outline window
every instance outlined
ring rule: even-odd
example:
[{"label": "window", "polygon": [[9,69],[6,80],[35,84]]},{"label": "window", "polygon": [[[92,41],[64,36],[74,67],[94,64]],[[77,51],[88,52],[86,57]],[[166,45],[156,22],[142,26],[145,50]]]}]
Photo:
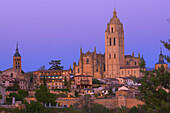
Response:
[{"label": "window", "polygon": [[116,58],[116,54],[114,54],[114,58]]},{"label": "window", "polygon": [[113,33],[113,26],[111,29],[112,31],[111,32]]},{"label": "window", "polygon": [[13,73],[11,73],[11,77],[13,77]]},{"label": "window", "polygon": [[96,72],[98,72],[98,68],[97,67]]},{"label": "window", "polygon": [[129,62],[127,60],[127,65],[129,65]]},{"label": "window", "polygon": [[109,54],[109,59],[111,59],[111,54]]},{"label": "window", "polygon": [[114,39],[114,47],[116,45],[115,38]]},{"label": "window", "polygon": [[136,66],[136,61],[135,64]]},{"label": "window", "polygon": [[80,71],[78,67],[78,69],[78,74]]},{"label": "window", "polygon": [[87,57],[87,65],[89,63],[89,59]]},{"label": "window", "polygon": [[111,37],[110,40],[110,44],[109,44],[111,47]]},{"label": "window", "polygon": [[134,74],[136,74],[136,71],[134,71]]},{"label": "window", "polygon": [[17,70],[17,65],[16,68]]}]

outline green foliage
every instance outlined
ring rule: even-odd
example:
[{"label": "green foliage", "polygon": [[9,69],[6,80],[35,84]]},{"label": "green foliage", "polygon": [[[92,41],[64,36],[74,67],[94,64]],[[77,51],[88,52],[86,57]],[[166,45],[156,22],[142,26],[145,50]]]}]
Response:
[{"label": "green foliage", "polygon": [[25,110],[26,113],[49,113],[49,110],[45,109],[45,107],[39,102],[37,101],[33,102],[35,101],[31,101],[30,104],[27,102],[25,102],[26,109]]},{"label": "green foliage", "polygon": [[75,91],[75,97],[79,97],[79,94],[75,89],[74,93]]},{"label": "green foliage", "polygon": [[95,103],[94,102],[92,109],[92,113],[111,113],[111,111],[103,105]]},{"label": "green foliage", "polygon": [[43,85],[46,86],[46,82],[45,75],[43,77]]},{"label": "green foliage", "polygon": [[64,86],[67,86],[68,84],[66,77],[65,75],[64,82]]},{"label": "green foliage", "polygon": [[139,86],[140,94],[138,98],[142,100],[145,104],[142,108],[147,112],[149,113],[154,112],[158,113],[162,112],[163,113],[168,113],[166,112],[170,111],[170,93],[168,93],[163,89],[170,89],[170,73],[169,73],[164,69],[163,64],[160,69],[156,70],[155,70],[151,72],[144,71],[144,77],[140,80],[141,86]]},{"label": "green foliage", "polygon": [[112,88],[110,86],[108,93],[109,91],[109,95],[114,95]]},{"label": "green foliage", "polygon": [[94,78],[92,80],[93,85],[94,84],[104,84],[98,80]]},{"label": "green foliage", "polygon": [[25,73],[22,69],[21,72],[22,73],[24,74]]},{"label": "green foliage", "polygon": [[19,97],[20,96],[27,97],[28,96],[28,92],[25,90],[23,90],[19,89],[18,92]]},{"label": "green foliage", "polygon": [[56,99],[56,95],[52,93],[50,93],[47,87],[43,85],[42,86],[41,84],[40,89],[37,89],[35,94],[36,98],[39,102],[43,102],[45,104],[46,103],[47,104],[51,103],[55,103]]},{"label": "green foliage", "polygon": [[83,98],[78,100],[78,102],[73,105],[74,108],[79,109],[81,109],[79,110],[83,113],[111,113],[111,111],[104,106],[99,104],[94,103],[94,100],[92,100],[90,95],[84,95],[84,97]]},{"label": "green foliage", "polygon": [[70,92],[70,90],[68,89],[54,89],[52,90],[56,90],[64,92],[67,91],[65,92]]},{"label": "green foliage", "polygon": [[3,98],[1,92],[0,93],[0,99],[2,99]]},{"label": "green foliage", "polygon": [[5,90],[10,91],[16,91],[20,89],[19,84],[18,86],[18,81],[16,81],[16,78],[12,87],[7,87],[7,89]]},{"label": "green foliage", "polygon": [[19,95],[16,93],[9,93],[11,94],[7,97],[9,98],[6,98],[6,100],[8,103],[12,103],[12,98],[15,97],[15,101],[23,101],[24,97]]},{"label": "green foliage", "polygon": [[[164,46],[166,49],[170,50],[170,39],[167,41],[161,41],[164,45]],[[170,62],[170,56],[168,55],[163,56],[165,57],[165,58],[168,62],[169,64]]]},{"label": "green foliage", "polygon": [[25,113],[23,112],[18,109],[13,109],[0,107],[0,112],[5,113]]},{"label": "green foliage", "polygon": [[118,108],[116,112],[117,113],[128,113],[128,109],[124,106],[121,106],[121,108]]},{"label": "green foliage", "polygon": [[145,61],[143,57],[143,55],[140,59],[139,67],[143,69],[143,71],[146,65]]},{"label": "green foliage", "polygon": [[131,108],[129,112],[130,113],[140,113],[137,107],[135,106]]},{"label": "green foliage", "polygon": [[51,70],[62,70],[63,68],[63,66],[60,66],[61,62],[60,64],[61,60],[50,60],[52,61],[48,63],[52,66],[48,69]]}]

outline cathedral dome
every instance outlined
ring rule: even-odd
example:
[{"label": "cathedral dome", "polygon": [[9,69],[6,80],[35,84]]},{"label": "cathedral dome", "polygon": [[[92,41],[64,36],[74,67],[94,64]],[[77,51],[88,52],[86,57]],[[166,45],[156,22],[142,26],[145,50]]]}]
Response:
[{"label": "cathedral dome", "polygon": [[117,13],[115,9],[114,8],[113,16],[110,21],[110,24],[120,24],[120,21],[118,17],[117,19]]}]

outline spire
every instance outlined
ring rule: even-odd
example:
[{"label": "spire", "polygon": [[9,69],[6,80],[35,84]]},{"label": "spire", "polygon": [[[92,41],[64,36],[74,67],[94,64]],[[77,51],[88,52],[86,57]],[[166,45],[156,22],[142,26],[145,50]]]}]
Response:
[{"label": "spire", "polygon": [[94,52],[96,53],[96,45],[94,48]]},{"label": "spire", "polygon": [[159,63],[163,63],[164,61],[162,52],[162,48],[160,48],[160,52],[159,59]]},{"label": "spire", "polygon": [[21,57],[20,53],[19,55],[18,43],[17,41],[16,47],[16,51],[14,55],[14,57]]},{"label": "spire", "polygon": [[82,54],[82,47],[80,47],[80,51]]},{"label": "spire", "polygon": [[117,13],[115,8],[114,7],[113,17],[117,17]]},{"label": "spire", "polygon": [[16,52],[18,52],[18,43],[17,41],[16,48]]},{"label": "spire", "polygon": [[160,46],[160,54],[162,54],[162,48]]}]

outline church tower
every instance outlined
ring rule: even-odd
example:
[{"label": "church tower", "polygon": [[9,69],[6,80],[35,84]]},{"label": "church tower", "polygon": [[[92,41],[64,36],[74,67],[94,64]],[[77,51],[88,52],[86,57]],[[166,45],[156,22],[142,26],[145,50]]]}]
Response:
[{"label": "church tower", "polygon": [[123,25],[117,17],[117,13],[115,9],[114,8],[113,16],[108,24],[107,23],[107,28],[105,32],[105,77],[110,78],[114,78],[119,76],[120,75],[119,73],[120,67],[124,65],[124,34]]},{"label": "church tower", "polygon": [[16,51],[13,57],[13,69],[18,70],[18,72],[21,72],[21,56],[19,52],[18,46],[18,42],[16,46]]}]

